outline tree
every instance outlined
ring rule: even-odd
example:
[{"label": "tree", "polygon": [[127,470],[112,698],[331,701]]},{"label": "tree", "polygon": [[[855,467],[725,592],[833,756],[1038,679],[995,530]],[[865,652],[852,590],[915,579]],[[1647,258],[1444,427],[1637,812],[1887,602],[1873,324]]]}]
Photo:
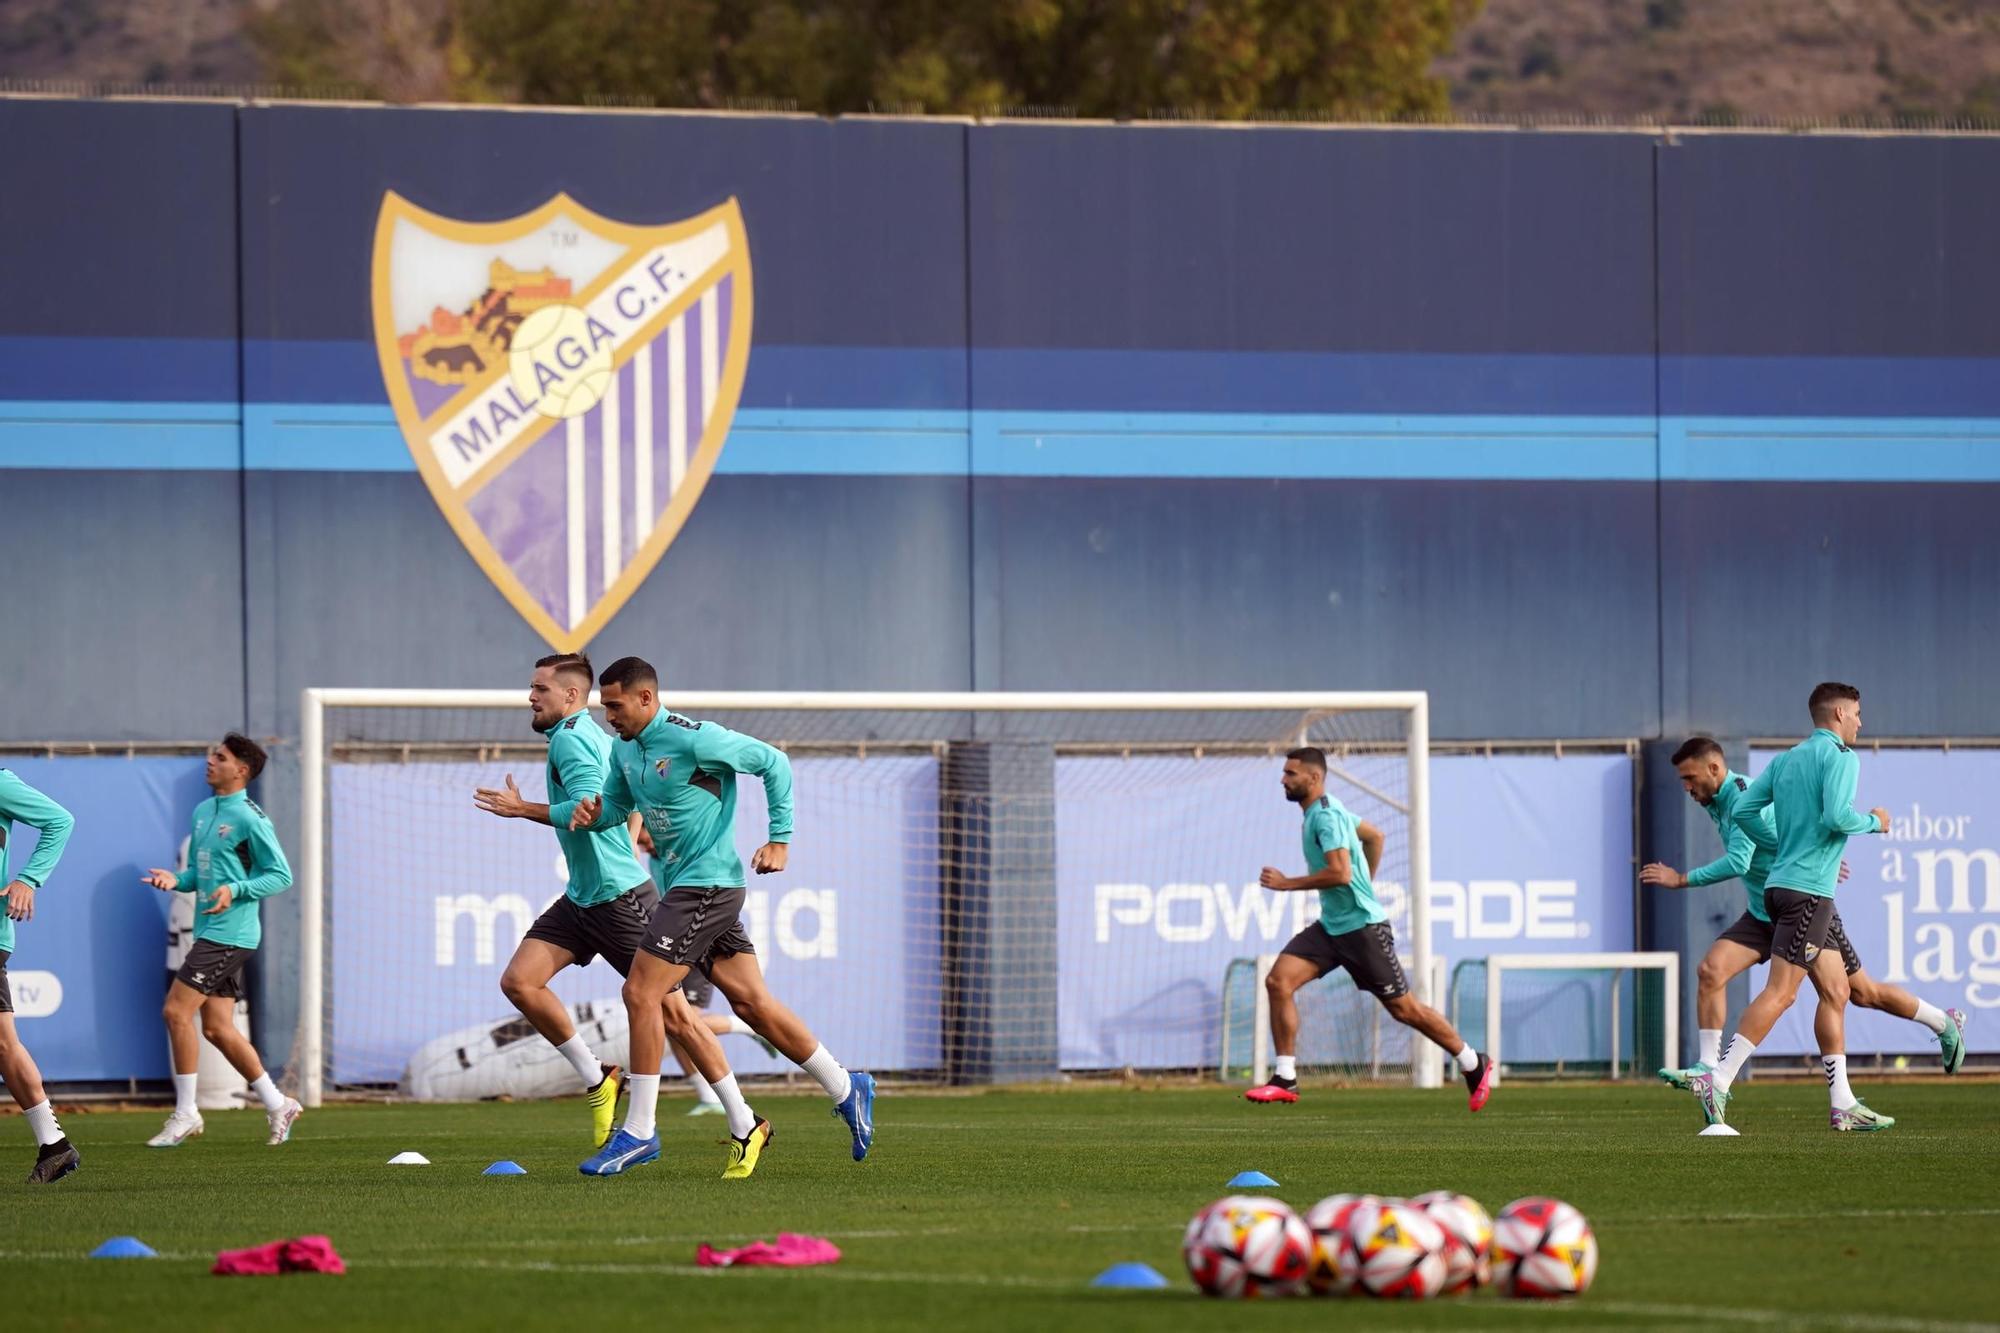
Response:
[{"label": "tree", "polygon": [[[1102,119],[1174,111],[1224,120],[1290,113],[1362,118],[1429,117],[1448,111],[1448,87],[1428,71],[1482,0],[994,0],[963,4],[942,0],[416,0],[277,0],[252,29],[272,75],[286,81],[355,83],[393,98],[431,73],[456,98],[577,105],[609,100],[706,108],[768,99],[827,114],[888,109],[965,114],[1036,105]],[[383,20],[390,9],[430,16],[398,23]]]}]

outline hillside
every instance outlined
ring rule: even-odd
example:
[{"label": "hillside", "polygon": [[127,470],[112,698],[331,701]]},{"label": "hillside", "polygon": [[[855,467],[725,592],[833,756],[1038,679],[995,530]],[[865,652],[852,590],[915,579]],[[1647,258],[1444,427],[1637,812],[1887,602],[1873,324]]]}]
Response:
[{"label": "hillside", "polygon": [[[1472,117],[1595,117],[1780,121],[1903,116],[2000,120],[2000,0],[1486,0],[1485,8],[1436,68],[1452,82],[1454,108]],[[74,80],[110,83],[250,83],[269,79],[244,31],[245,0],[0,0],[0,80]],[[398,50],[381,52],[404,75],[386,78],[379,68],[349,73],[412,98],[448,98],[438,53],[403,49],[426,42],[439,0],[352,0],[358,22],[374,26]]]}]

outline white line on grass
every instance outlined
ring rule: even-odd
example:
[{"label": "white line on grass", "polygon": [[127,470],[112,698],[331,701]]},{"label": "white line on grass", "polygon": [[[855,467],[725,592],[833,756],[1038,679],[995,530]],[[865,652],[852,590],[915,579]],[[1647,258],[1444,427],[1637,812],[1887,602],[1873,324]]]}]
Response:
[{"label": "white line on grass", "polygon": [[1840,1314],[1817,1312],[1623,1302],[1602,1302],[1586,1296],[1580,1303],[1555,1306],[1536,1303],[1534,1308],[1546,1310],[1572,1310],[1582,1313],[1626,1314],[1694,1322],[1728,1323],[1820,1329],[1881,1330],[1885,1333],[2000,1333],[2000,1324],[1947,1321],[1874,1314]]}]

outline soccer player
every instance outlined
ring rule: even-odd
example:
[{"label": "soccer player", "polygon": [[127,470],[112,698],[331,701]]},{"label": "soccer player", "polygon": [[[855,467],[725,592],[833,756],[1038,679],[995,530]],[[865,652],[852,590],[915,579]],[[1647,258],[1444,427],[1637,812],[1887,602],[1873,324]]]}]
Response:
[{"label": "soccer player", "polygon": [[[65,847],[74,822],[68,811],[6,769],[0,769],[0,884],[5,884],[6,911],[0,918],[0,1077],[23,1112],[38,1146],[37,1161],[27,1177],[28,1183],[50,1183],[79,1168],[81,1158],[62,1132],[36,1064],[17,1032],[6,968],[15,946],[15,922],[32,919],[36,893],[54,870]],[[34,854],[9,881],[9,825],[19,823],[39,830]]]},{"label": "soccer player", "polygon": [[[1853,834],[1888,831],[1890,815],[1880,806],[1863,816],[1852,808],[1858,777],[1858,760],[1851,748],[1861,727],[1860,692],[1851,685],[1827,681],[1815,687],[1807,701],[1816,729],[1805,741],[1782,754],[1736,795],[1731,820],[1755,839],[1763,830],[1759,816],[1768,806],[1775,809],[1776,847],[1764,897],[1772,925],[1770,970],[1764,988],[1739,1018],[1738,1028],[1714,1070],[1695,1074],[1687,1081],[1710,1124],[1724,1123],[1732,1082],[1776,1021],[1795,1001],[1801,984],[1831,937],[1838,870],[1847,839]],[[1832,972],[1819,978],[1819,1011],[1814,1020],[1830,1091],[1830,1125],[1834,1131],[1879,1131],[1895,1124],[1858,1101],[1848,1084],[1844,1051],[1844,1009],[1850,993],[1845,976]]]},{"label": "soccer player", "polygon": [[[706,973],[696,967],[683,984],[682,991],[688,1004],[716,1036],[737,1035],[753,1037],[772,1058],[778,1055],[776,1047],[733,1013],[726,1015],[705,1013],[712,1002],[715,986]],[[669,1048],[696,1095],[695,1105],[686,1113],[691,1117],[724,1114],[723,1106],[713,1089],[694,1066],[688,1053],[670,1039]],[[665,863],[658,854],[637,810],[629,816],[628,827],[635,849],[647,858],[656,888],[662,881]]]},{"label": "soccer player", "polygon": [[[753,853],[752,868],[761,875],[784,870],[792,828],[791,767],[783,753],[763,742],[662,708],[655,669],[636,657],[613,662],[599,677],[601,704],[619,740],[604,796],[575,803],[571,827],[601,826],[639,811],[663,860],[664,892],[624,991],[632,1030],[632,1074],[627,1124],[583,1171],[608,1175],[657,1156],[657,1137],[652,1134],[663,1048],[657,1008],[664,997],[675,996],[696,964],[712,978],[741,1017],[820,1083],[851,1132],[853,1160],[863,1160],[872,1142],[874,1081],[867,1073],[849,1073],[764,986],[751,943],[738,918],[745,897],[743,866],[733,848],[737,774],[748,773],[763,779],[769,812],[768,841]],[[687,1025],[677,1033],[700,1073],[714,1086],[730,1117],[730,1178],[749,1175],[771,1133],[768,1121],[751,1119],[731,1076],[720,1080],[709,1065],[727,1070],[714,1036],[689,1013]]]},{"label": "soccer player", "polygon": [[235,1001],[244,994],[242,972],[261,942],[260,900],[289,889],[293,878],[268,816],[246,795],[246,786],[260,774],[267,760],[266,751],[245,736],[232,731],[206,753],[206,779],[215,795],[195,807],[187,873],[153,868],[141,881],[158,890],[196,893],[198,908],[194,942],[169,989],[163,1012],[172,1054],[175,1108],[148,1147],[173,1148],[204,1132],[196,1097],[199,1045],[195,1019],[201,1015],[201,1032],[247,1080],[267,1115],[269,1146],[284,1145],[303,1110],[299,1102],[278,1091],[251,1043],[235,1028]]},{"label": "soccer player", "polygon": [[[499,986],[509,1001],[571,1065],[582,1086],[592,1118],[592,1147],[601,1147],[610,1137],[620,1082],[618,1066],[600,1061],[548,983],[565,966],[585,967],[600,954],[624,977],[658,898],[624,827],[572,832],[566,820],[551,824],[550,804],[525,801],[510,774],[501,788],[478,788],[474,804],[491,814],[552,825],[567,868],[566,892],[530,926],[504,970]],[[550,802],[562,803],[602,793],[609,765],[612,741],[587,711],[593,669],[586,656],[563,652],[536,661],[528,693],[532,727],[547,741],[546,782]]]},{"label": "soccer player", "polygon": [[[1765,903],[1765,889],[1776,843],[1773,818],[1767,808],[1755,821],[1764,832],[1756,839],[1732,819],[1737,796],[1749,787],[1748,779],[1727,769],[1722,746],[1710,737],[1696,736],[1681,745],[1672,758],[1685,791],[1706,810],[1724,844],[1723,857],[1685,873],[1663,863],[1652,863],[1641,869],[1642,884],[1675,889],[1742,879],[1747,899],[1746,911],[1717,938],[1699,965],[1697,1008],[1700,1044],[1699,1063],[1687,1069],[1661,1069],[1660,1079],[1685,1090],[1693,1073],[1712,1071],[1719,1061],[1728,981],[1770,956],[1773,927]],[[1957,1009],[1941,1010],[1900,988],[1868,977],[1836,911],[1829,933],[1847,977],[1851,1003],[1919,1022],[1938,1038],[1945,1073],[1955,1073],[1964,1060],[1964,1014]],[[1815,984],[1820,971],[1834,964],[1831,950],[1814,962]],[[1844,862],[1836,878],[1846,880]]]},{"label": "soccer player", "polygon": [[1299,1022],[1294,996],[1299,987],[1344,966],[1357,987],[1375,994],[1392,1017],[1424,1035],[1451,1055],[1468,1086],[1470,1110],[1477,1113],[1488,1101],[1494,1071],[1490,1060],[1472,1049],[1442,1015],[1413,996],[1395,952],[1392,931],[1371,887],[1384,847],[1384,834],[1326,793],[1327,760],[1317,747],[1302,747],[1288,752],[1281,777],[1286,798],[1300,806],[1304,817],[1302,839],[1308,874],[1290,878],[1274,867],[1264,867],[1259,880],[1265,888],[1280,891],[1317,891],[1321,916],[1289,941],[1266,978],[1275,1060],[1274,1075],[1268,1083],[1246,1091],[1246,1099],[1261,1103],[1298,1101],[1295,1054]]}]

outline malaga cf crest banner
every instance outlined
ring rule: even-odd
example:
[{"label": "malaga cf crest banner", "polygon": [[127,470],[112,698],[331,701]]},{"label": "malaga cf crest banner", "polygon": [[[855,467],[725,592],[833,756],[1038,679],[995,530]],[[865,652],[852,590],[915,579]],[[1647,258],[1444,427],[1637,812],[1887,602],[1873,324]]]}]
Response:
[{"label": "malaga cf crest banner", "polygon": [[558,650],[578,649],[609,620],[650,572],[682,526],[714,468],[740,395],[751,340],[751,272],[743,220],[734,198],[694,218],[658,225],[632,225],[603,218],[562,194],[528,214],[501,222],[464,222],[429,212],[390,192],[383,199],[373,245],[373,325],[388,396],[423,480],[469,552],[522,615]]}]

